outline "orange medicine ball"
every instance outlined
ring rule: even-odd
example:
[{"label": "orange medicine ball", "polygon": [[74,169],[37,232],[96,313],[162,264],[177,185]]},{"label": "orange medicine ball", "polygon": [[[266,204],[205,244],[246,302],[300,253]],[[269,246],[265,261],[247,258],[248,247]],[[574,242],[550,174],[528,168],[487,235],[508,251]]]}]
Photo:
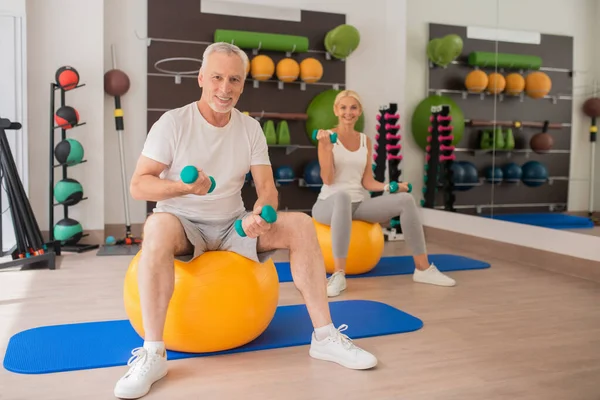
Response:
[{"label": "orange medicine ball", "polygon": [[545,97],[551,90],[552,84],[550,77],[546,73],[539,71],[528,74],[526,78],[525,90],[528,96],[532,98],[537,99]]},{"label": "orange medicine ball", "polygon": [[509,95],[519,95],[524,90],[525,86],[525,79],[521,74],[517,73],[511,73],[506,76],[506,87],[505,92]]},{"label": "orange medicine ball", "polygon": [[251,60],[251,74],[253,79],[260,81],[265,81],[270,79],[273,75],[275,71],[275,65],[272,59],[265,55],[258,55]]},{"label": "orange medicine ball", "polygon": [[304,82],[309,83],[313,83],[318,82],[322,78],[323,74],[323,67],[321,63],[317,59],[313,58],[305,58],[300,64],[300,77]]},{"label": "orange medicine ball", "polygon": [[489,80],[487,88],[487,91],[492,94],[496,94],[500,93],[504,91],[506,85],[506,81],[503,75],[499,73],[494,72],[489,74],[488,78]]},{"label": "orange medicine ball", "polygon": [[465,81],[465,85],[468,91],[475,93],[479,93],[483,92],[486,88],[489,80],[487,74],[481,70],[473,70],[466,76]]},{"label": "orange medicine ball", "polygon": [[296,80],[299,76],[300,72],[300,67],[298,63],[294,59],[290,58],[284,58],[277,63],[276,69],[276,73],[277,77],[280,81],[287,82],[292,82]]}]

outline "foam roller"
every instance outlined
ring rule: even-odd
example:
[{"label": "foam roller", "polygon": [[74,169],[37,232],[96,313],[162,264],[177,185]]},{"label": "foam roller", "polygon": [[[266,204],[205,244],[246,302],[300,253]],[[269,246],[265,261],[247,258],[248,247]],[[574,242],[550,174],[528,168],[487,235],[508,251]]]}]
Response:
[{"label": "foam roller", "polygon": [[265,33],[246,31],[230,30],[216,29],[214,35],[214,42],[223,42],[232,43],[241,48],[248,49],[257,49],[271,51],[277,51],[301,53],[307,52],[309,47],[309,41],[307,37],[290,35]]},{"label": "foam roller", "polygon": [[537,70],[541,67],[542,63],[541,57],[535,56],[516,54],[485,52],[472,52],[469,56],[468,61],[469,65],[481,67],[495,67],[497,62],[497,67],[501,68],[520,69]]}]

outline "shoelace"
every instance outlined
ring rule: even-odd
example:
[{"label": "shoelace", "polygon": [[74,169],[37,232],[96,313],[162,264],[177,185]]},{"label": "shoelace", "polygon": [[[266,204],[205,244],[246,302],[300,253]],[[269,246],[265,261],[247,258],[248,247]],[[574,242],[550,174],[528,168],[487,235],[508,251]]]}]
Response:
[{"label": "shoelace", "polygon": [[148,363],[149,359],[147,350],[142,347],[134,348],[131,353],[132,355],[129,359],[127,365],[131,367],[126,377],[128,377],[134,374],[134,372],[139,371],[141,376],[145,375],[148,372],[150,363]]},{"label": "shoelace", "polygon": [[335,338],[340,341],[340,342],[345,349],[350,350],[360,350],[347,335],[341,333],[347,329],[348,329],[348,325],[344,324],[341,324],[336,331]]}]

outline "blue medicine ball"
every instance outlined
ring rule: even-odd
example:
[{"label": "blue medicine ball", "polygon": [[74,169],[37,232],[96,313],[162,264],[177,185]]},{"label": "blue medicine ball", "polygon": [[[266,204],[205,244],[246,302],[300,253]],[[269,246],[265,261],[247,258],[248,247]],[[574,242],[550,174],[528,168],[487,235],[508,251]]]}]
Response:
[{"label": "blue medicine ball", "polygon": [[548,172],[545,166],[541,163],[537,161],[530,161],[522,165],[522,180],[525,185],[532,187],[538,187],[546,183],[548,178]]}]

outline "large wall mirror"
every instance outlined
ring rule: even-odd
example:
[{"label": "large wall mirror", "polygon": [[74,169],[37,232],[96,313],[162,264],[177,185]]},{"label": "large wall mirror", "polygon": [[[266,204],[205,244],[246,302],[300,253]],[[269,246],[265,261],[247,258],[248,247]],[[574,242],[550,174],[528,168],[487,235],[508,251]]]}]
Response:
[{"label": "large wall mirror", "polygon": [[[590,136],[594,122],[592,117],[600,115],[600,85],[596,86],[593,71],[589,71],[581,60],[576,62],[574,36],[552,33],[552,26],[541,32],[509,29],[511,22],[498,17],[495,23],[470,26],[430,23],[427,53],[429,60],[427,95],[414,111],[412,125],[414,139],[425,152],[432,152],[432,141],[438,148],[437,152],[428,154],[423,191],[425,199],[420,203],[425,207],[556,230],[576,232],[600,237],[600,227],[594,210],[600,208],[600,200],[593,194],[599,184],[600,173],[593,175],[595,156]],[[444,110],[438,109],[440,116],[430,116],[435,105],[450,105]],[[438,181],[432,184],[429,179],[436,174],[427,170],[438,167]],[[497,3],[498,16],[510,16],[509,12],[502,12],[502,2]]]}]

